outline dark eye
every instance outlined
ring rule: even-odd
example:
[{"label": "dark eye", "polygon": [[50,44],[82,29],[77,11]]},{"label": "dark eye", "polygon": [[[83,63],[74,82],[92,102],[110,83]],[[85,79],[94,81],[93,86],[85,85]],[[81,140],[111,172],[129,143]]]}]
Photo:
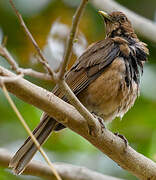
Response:
[{"label": "dark eye", "polygon": [[122,21],[120,22],[125,22],[126,21],[126,17],[125,16],[121,16],[120,20]]}]

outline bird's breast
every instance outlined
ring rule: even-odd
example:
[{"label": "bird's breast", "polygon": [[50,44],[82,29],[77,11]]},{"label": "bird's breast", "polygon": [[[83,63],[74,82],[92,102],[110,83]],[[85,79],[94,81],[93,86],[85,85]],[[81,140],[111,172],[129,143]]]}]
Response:
[{"label": "bird's breast", "polygon": [[114,119],[115,117],[124,115],[134,103],[138,93],[138,86],[133,80],[132,85],[133,86],[127,86],[125,79],[126,74],[126,70],[125,63],[123,59],[124,58],[116,58],[112,63],[112,64],[107,67],[101,75],[84,90],[77,96],[87,109],[88,108],[91,112],[93,112],[104,119],[104,121],[110,121]]}]

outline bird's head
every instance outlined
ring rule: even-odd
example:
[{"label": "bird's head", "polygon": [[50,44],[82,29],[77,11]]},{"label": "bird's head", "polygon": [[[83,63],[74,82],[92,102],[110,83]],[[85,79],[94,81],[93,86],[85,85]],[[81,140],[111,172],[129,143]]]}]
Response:
[{"label": "bird's head", "polygon": [[99,15],[100,13],[104,19],[106,26],[106,34],[108,37],[123,36],[128,36],[126,37],[130,36],[136,38],[136,33],[135,35],[134,30],[132,26],[130,21],[128,19],[124,13],[117,11],[113,12],[109,14],[103,11],[99,11]]}]

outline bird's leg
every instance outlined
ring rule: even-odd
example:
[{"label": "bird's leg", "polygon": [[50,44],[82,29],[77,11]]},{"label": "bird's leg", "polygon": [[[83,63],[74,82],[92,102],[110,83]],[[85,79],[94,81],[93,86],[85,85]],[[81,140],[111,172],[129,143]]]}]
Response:
[{"label": "bird's leg", "polygon": [[98,116],[93,112],[91,112],[94,117],[98,120],[101,126],[101,131],[103,134],[103,128],[104,130],[105,126],[103,122],[104,122],[102,118],[99,116]]},{"label": "bird's leg", "polygon": [[124,141],[126,149],[128,145],[128,141],[125,136],[120,134],[118,132],[113,134],[119,137]]}]

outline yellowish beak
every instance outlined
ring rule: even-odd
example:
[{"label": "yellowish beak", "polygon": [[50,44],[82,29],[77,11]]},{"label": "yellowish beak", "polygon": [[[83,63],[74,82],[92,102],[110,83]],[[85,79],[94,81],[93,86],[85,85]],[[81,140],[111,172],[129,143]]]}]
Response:
[{"label": "yellowish beak", "polygon": [[105,18],[111,21],[112,21],[112,20],[111,16],[107,13],[103,11],[98,11],[99,15],[100,14]]}]

